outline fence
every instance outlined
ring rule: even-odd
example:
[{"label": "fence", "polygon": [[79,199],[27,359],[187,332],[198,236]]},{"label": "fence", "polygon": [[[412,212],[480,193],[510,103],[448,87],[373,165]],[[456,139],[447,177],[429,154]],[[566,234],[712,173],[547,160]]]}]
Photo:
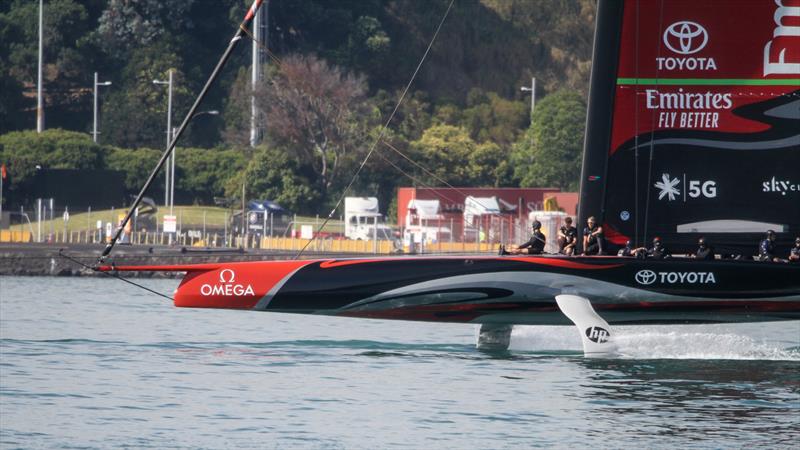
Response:
[{"label": "fence", "polygon": [[[413,227],[401,229],[402,240],[392,240],[390,236],[364,240],[343,239],[343,223],[329,223],[308,246],[307,250],[320,252],[388,254],[397,253],[480,253],[497,251],[500,245],[519,244],[530,238],[530,221],[528,217],[504,214],[476,216],[471,224],[453,217],[434,222],[425,222]],[[317,232],[321,220],[301,222],[294,219],[288,226],[277,229],[272,236],[264,236],[259,232],[241,233],[229,223],[230,213],[215,212],[219,217],[206,223],[206,212],[194,213],[193,222],[187,220],[182,211],[176,211],[177,232],[164,232],[164,224],[157,215],[134,218],[132,225],[123,236],[121,244],[189,246],[225,248],[267,249],[289,251],[297,251],[309,244],[308,236]],[[0,232],[0,242],[37,242],[67,244],[97,244],[104,243],[125,210],[121,209],[98,212],[90,210],[77,212],[59,209],[48,199],[37,203],[33,211],[21,209],[11,212],[11,228]],[[543,223],[543,232],[547,238],[546,252],[555,252],[557,231],[565,214],[543,212],[534,216]],[[304,224],[308,226],[309,233],[301,233]],[[5,210],[6,220],[10,214]]]}]

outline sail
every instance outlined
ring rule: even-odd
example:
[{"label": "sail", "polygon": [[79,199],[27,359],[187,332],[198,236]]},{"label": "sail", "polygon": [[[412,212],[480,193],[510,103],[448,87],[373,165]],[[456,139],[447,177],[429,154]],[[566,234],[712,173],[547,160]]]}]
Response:
[{"label": "sail", "polygon": [[751,255],[767,229],[778,232],[780,253],[787,252],[796,235],[800,235],[800,0],[728,0],[724,1],[662,0],[599,1],[581,189],[580,218],[598,216],[610,244],[623,245],[627,239],[642,246],[658,235],[676,252],[694,249],[698,238],[705,235],[721,252]]}]

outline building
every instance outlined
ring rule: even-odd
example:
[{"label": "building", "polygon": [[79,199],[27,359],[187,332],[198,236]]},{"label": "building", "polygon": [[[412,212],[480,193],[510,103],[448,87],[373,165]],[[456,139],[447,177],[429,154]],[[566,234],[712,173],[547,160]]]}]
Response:
[{"label": "building", "polygon": [[[578,194],[561,192],[558,188],[423,188],[405,187],[398,189],[397,223],[402,228],[407,228],[412,224],[425,230],[428,235],[437,235],[441,239],[461,240],[506,241],[508,237],[520,234],[520,226],[524,227],[531,211],[541,211],[545,209],[545,199],[554,198],[559,208],[568,214],[573,215],[577,212]],[[438,210],[419,212],[413,206],[421,201],[430,204],[438,201]],[[479,209],[484,209],[489,212],[482,214]],[[434,234],[434,229],[443,231]],[[467,208],[468,203],[473,206]]]}]

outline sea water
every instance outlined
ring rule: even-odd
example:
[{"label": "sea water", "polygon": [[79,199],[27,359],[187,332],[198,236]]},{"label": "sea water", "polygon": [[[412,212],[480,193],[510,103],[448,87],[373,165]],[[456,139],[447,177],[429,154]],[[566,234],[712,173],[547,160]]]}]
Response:
[{"label": "sea water", "polygon": [[[434,324],[216,310],[175,309],[169,301],[113,279],[0,277],[0,448],[442,448],[619,447],[654,448],[797,447],[800,437],[800,322],[694,326],[615,327],[621,356],[610,359],[584,359],[576,330],[571,327],[515,327],[510,352],[487,354],[475,349],[477,330],[475,325]],[[176,288],[177,280],[143,280],[148,287],[169,294]]]}]

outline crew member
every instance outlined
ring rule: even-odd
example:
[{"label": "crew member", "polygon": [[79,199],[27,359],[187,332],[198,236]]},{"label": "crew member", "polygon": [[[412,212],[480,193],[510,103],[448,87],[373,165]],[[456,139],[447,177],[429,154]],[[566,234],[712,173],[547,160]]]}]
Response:
[{"label": "crew member", "polygon": [[800,263],[800,237],[796,237],[794,246],[790,251],[789,255],[788,260],[791,263]]},{"label": "crew member", "polygon": [[604,247],[603,228],[597,224],[595,217],[592,216],[587,219],[587,227],[584,228],[583,235],[583,255],[600,255],[604,254]]},{"label": "crew member", "polygon": [[698,248],[696,252],[689,257],[701,260],[715,260],[715,253],[713,247],[709,245],[703,236],[698,241]]},{"label": "crew member", "polygon": [[653,240],[653,246],[649,249],[642,247],[633,250],[637,257],[647,257],[647,258],[660,260],[667,259],[671,257],[671,252],[664,246],[660,237],[655,237]]},{"label": "crew member", "polygon": [[558,234],[558,239],[559,253],[571,256],[574,254],[576,243],[577,245],[577,229],[572,224],[572,217],[566,217],[564,221],[565,225],[560,227]]},{"label": "crew member", "polygon": [[532,237],[525,243],[516,247],[510,248],[507,252],[503,249],[504,254],[521,254],[538,255],[543,253],[546,241],[546,237],[541,231],[541,223],[537,220],[532,223]]},{"label": "crew member", "polygon": [[759,253],[757,257],[758,261],[778,262],[779,258],[775,257],[774,252],[774,243],[776,236],[774,230],[768,230],[765,239],[762,240],[759,245]]},{"label": "crew member", "polygon": [[634,251],[632,247],[632,242],[629,240],[627,240],[625,246],[626,247],[624,247],[618,251],[617,256],[629,257],[634,256]]}]

